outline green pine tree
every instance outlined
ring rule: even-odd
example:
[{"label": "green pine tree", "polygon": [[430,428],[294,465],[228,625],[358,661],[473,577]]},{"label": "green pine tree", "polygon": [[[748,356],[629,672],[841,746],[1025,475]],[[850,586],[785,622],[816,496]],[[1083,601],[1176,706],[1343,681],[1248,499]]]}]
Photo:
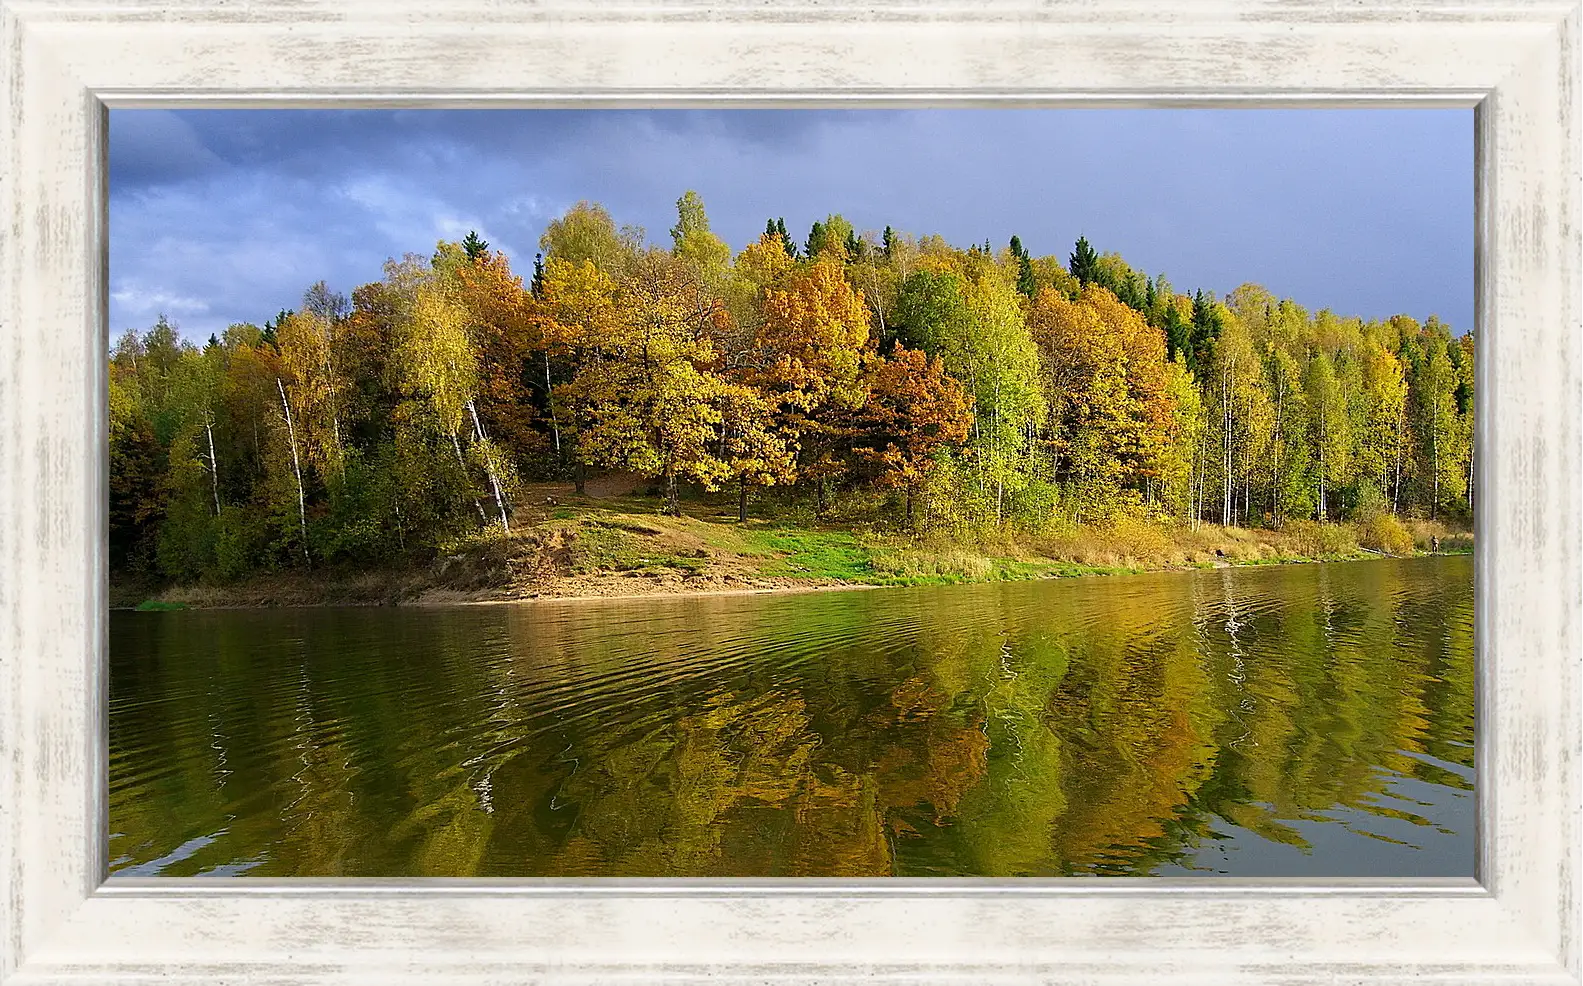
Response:
[{"label": "green pine tree", "polygon": [[277,345],[276,338],[277,330],[294,312],[290,310],[281,309],[274,319],[266,321],[261,334],[261,342],[273,348]]},{"label": "green pine tree", "polygon": [[1168,360],[1174,361],[1180,355],[1191,371],[1197,368],[1196,357],[1191,346],[1191,324],[1183,319],[1179,310],[1174,304],[1165,306],[1162,320]]},{"label": "green pine tree", "polygon": [[476,231],[470,230],[462,242],[463,250],[470,261],[477,261],[485,255],[488,249],[488,243],[477,235]]},{"label": "green pine tree", "polygon": [[1100,275],[1098,254],[1084,237],[1080,236],[1069,259],[1069,271],[1083,286],[1098,281]]},{"label": "green pine tree", "polygon": [[816,258],[823,248],[826,237],[824,225],[821,221],[814,221],[811,227],[804,251],[809,258]]},{"label": "green pine tree", "polygon": [[1223,324],[1218,306],[1212,295],[1208,296],[1200,289],[1195,294],[1193,306],[1192,326],[1189,341],[1188,362],[1190,369],[1195,369],[1207,362],[1209,347],[1219,336],[1223,328]]},{"label": "green pine tree", "polygon": [[1019,236],[1013,235],[1010,239],[1009,247],[1012,254],[1018,261],[1018,269],[1017,288],[1018,292],[1029,298],[1033,298],[1037,292],[1037,287],[1034,276],[1030,255],[1023,245]]}]

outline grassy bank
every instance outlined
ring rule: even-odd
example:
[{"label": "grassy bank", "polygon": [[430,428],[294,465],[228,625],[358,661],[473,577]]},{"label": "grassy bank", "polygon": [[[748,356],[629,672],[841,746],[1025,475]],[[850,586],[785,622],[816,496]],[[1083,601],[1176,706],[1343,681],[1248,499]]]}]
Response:
[{"label": "grassy bank", "polygon": [[113,581],[112,606],[147,608],[434,604],[473,601],[807,590],[824,588],[933,585],[1407,555],[1429,550],[1437,537],[1441,551],[1471,551],[1471,536],[1437,524],[1384,517],[1368,524],[1325,524],[1296,520],[1277,530],[1198,526],[1127,519],[1102,525],[1056,526],[1038,534],[963,537],[917,536],[860,525],[826,526],[792,515],[737,523],[727,507],[691,502],[680,518],[660,515],[657,503],[637,494],[603,498],[543,497],[540,506],[519,509],[513,532],[485,531],[451,546],[430,564],[382,570],[320,570],[276,572],[225,585],[160,586]]}]

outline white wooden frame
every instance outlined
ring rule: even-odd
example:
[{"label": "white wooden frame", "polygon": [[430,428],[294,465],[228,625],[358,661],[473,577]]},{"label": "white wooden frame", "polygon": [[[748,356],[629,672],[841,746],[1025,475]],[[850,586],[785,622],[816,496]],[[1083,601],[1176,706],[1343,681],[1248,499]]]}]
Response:
[{"label": "white wooden frame", "polygon": [[[35,983],[869,982],[982,983],[1578,983],[1580,979],[1580,495],[1580,251],[1579,2],[1348,0],[951,0],[943,6],[903,0],[760,0],[717,11],[701,0],[339,0],[0,0],[0,711],[0,983]],[[779,105],[828,104],[1476,105],[1479,359],[1478,720],[1479,881],[1287,883],[1136,881],[582,881],[106,881],[105,612],[106,107],[250,105]]]}]

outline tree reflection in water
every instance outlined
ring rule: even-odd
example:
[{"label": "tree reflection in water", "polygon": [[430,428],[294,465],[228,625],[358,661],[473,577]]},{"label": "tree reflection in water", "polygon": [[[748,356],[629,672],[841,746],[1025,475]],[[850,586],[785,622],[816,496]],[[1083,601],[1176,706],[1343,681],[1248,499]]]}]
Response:
[{"label": "tree reflection in water", "polygon": [[116,874],[303,876],[1034,876],[1105,874],[1472,875],[1473,570],[1470,558],[1433,558],[1068,581],[796,595],[404,609],[114,613],[111,624],[111,853]]}]

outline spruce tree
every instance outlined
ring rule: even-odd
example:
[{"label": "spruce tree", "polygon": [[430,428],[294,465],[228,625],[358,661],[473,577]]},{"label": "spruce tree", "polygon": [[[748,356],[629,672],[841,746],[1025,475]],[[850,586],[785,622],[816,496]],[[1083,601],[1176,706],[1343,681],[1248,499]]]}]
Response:
[{"label": "spruce tree", "polygon": [[1100,273],[1097,253],[1084,237],[1080,236],[1069,259],[1069,271],[1083,286],[1098,281]]},{"label": "spruce tree", "polygon": [[277,330],[294,312],[290,310],[281,309],[274,319],[266,321],[261,334],[261,341],[273,348],[277,346],[276,340]]},{"label": "spruce tree", "polygon": [[462,242],[463,250],[470,261],[477,261],[488,251],[488,243],[477,235],[476,231],[470,230]]},{"label": "spruce tree", "polygon": [[1031,260],[1031,256],[1024,247],[1019,236],[1013,235],[1010,240],[1009,247],[1012,254],[1018,263],[1018,276],[1016,285],[1018,292],[1031,299],[1037,292]]},{"label": "spruce tree", "polygon": [[1110,288],[1125,305],[1141,313],[1146,313],[1146,303],[1145,296],[1139,289],[1135,278],[1129,278],[1117,281],[1115,278],[1111,278],[1112,283],[1104,285]]},{"label": "spruce tree", "polygon": [[1179,354],[1190,370],[1197,370],[1197,360],[1190,343],[1190,323],[1183,319],[1177,307],[1173,304],[1166,306],[1162,320],[1168,360],[1175,360]]},{"label": "spruce tree", "polygon": [[544,275],[543,253],[539,253],[535,255],[534,268],[534,273],[531,281],[530,290],[532,295],[536,298],[540,297],[542,294]]},{"label": "spruce tree", "polygon": [[825,235],[824,224],[819,221],[814,221],[811,227],[810,232],[805,248],[805,254],[810,258],[816,258],[824,245]]},{"label": "spruce tree", "polygon": [[1019,268],[1017,283],[1018,292],[1031,299],[1037,294],[1037,287],[1031,260],[1028,255],[1024,254],[1018,258]]},{"label": "spruce tree", "polygon": [[884,257],[888,260],[892,258],[893,250],[895,243],[895,235],[891,226],[887,225],[884,229],[882,239],[882,249]]},{"label": "spruce tree", "polygon": [[1223,327],[1219,311],[1212,295],[1208,296],[1200,289],[1195,293],[1190,341],[1190,367],[1195,368],[1207,361],[1209,347],[1219,336]]}]

